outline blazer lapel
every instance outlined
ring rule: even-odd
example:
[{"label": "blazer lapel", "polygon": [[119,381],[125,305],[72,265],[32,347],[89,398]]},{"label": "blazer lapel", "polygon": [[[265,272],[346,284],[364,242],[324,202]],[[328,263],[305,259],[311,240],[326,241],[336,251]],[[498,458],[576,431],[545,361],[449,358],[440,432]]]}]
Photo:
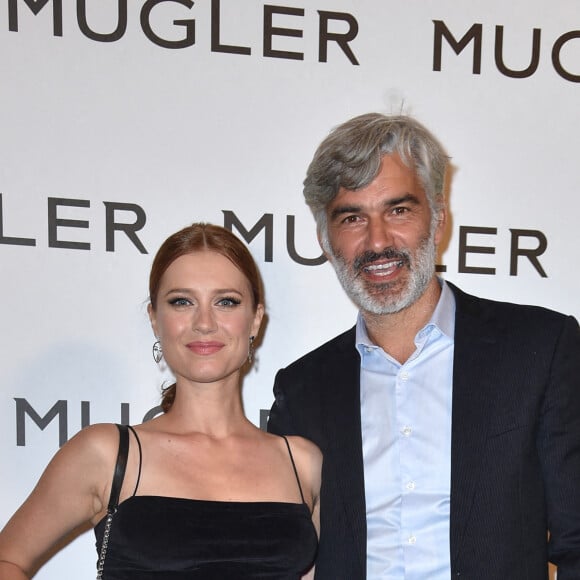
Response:
[{"label": "blazer lapel", "polygon": [[468,520],[482,466],[479,460],[482,456],[489,426],[489,418],[493,412],[495,398],[489,395],[497,388],[493,374],[485,371],[493,368],[497,358],[495,333],[491,331],[489,322],[482,308],[482,303],[476,298],[463,293],[450,283],[456,299],[456,311],[453,380],[452,427],[450,545],[452,566],[457,560],[461,547],[461,542]]},{"label": "blazer lapel", "polygon": [[350,528],[354,537],[354,547],[360,559],[362,570],[366,569],[366,515],[360,410],[360,358],[355,346],[355,332],[354,328],[342,336],[339,345],[340,358],[330,371],[329,384],[333,395],[328,398],[326,416],[329,431],[328,437],[335,441],[329,448],[327,460],[336,466],[336,486]]}]

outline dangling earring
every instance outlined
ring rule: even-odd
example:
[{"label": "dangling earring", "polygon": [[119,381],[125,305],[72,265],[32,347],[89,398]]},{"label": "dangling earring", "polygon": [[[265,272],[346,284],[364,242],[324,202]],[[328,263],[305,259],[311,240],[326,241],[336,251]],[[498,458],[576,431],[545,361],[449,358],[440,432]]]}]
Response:
[{"label": "dangling earring", "polygon": [[156,341],[153,345],[152,351],[153,357],[156,363],[159,364],[163,357],[163,353],[161,344],[159,340],[156,340]]},{"label": "dangling earring", "polygon": [[249,340],[249,347],[248,358],[248,362],[251,366],[254,356],[254,343],[255,337],[250,335]]}]

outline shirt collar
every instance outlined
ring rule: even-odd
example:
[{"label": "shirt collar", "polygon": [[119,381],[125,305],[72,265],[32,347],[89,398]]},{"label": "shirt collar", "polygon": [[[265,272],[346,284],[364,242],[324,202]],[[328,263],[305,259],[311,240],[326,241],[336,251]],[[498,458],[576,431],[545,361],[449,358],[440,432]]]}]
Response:
[{"label": "shirt collar", "polygon": [[[441,288],[441,294],[435,309],[428,323],[420,330],[418,335],[430,326],[434,326],[438,328],[442,334],[452,340],[454,339],[455,319],[455,298],[452,291],[442,278],[437,278]],[[355,343],[359,351],[362,347],[369,346],[375,346],[369,337],[364,319],[360,311],[359,312],[357,318],[355,336]]]}]

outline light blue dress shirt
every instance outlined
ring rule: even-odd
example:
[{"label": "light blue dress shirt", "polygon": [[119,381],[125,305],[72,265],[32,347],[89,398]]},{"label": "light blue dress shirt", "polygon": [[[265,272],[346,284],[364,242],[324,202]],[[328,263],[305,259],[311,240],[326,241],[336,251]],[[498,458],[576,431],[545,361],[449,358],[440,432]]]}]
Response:
[{"label": "light blue dress shirt", "polygon": [[404,364],[400,364],[379,347],[370,342],[362,316],[358,317],[356,329],[356,345],[361,357],[361,413],[367,528],[367,579],[372,580],[450,580],[449,522],[450,506],[452,377],[454,342],[455,301],[452,291],[441,281],[442,293],[431,319],[415,336],[416,351]]}]

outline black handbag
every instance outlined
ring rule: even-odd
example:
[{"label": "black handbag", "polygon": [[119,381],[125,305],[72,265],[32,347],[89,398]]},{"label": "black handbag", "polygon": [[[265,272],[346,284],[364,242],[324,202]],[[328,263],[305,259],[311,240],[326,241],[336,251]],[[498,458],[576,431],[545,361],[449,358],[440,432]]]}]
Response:
[{"label": "black handbag", "polygon": [[120,493],[125,474],[128,456],[129,444],[129,435],[128,426],[117,424],[119,432],[119,448],[113,478],[107,512],[104,533],[97,566],[97,580],[101,580],[106,556],[108,543],[113,519],[118,507]]}]

